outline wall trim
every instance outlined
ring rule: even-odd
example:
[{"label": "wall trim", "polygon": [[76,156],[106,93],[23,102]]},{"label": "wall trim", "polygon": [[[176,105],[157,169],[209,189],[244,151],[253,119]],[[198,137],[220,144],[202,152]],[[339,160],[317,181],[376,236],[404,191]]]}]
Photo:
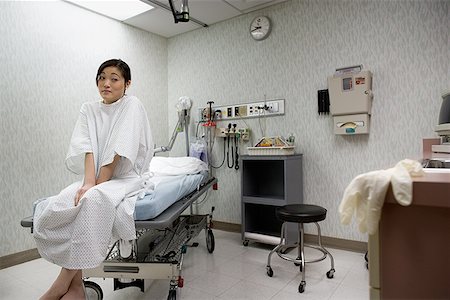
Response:
[{"label": "wall trim", "polygon": [[[322,236],[322,244],[329,247],[344,250],[362,253],[366,252],[368,248],[368,243],[366,242],[342,239],[332,237]],[[218,221],[213,220],[213,229],[223,230],[224,231],[241,233],[241,224],[237,224]],[[309,234],[305,234],[305,242],[310,243],[317,243],[317,235]]]},{"label": "wall trim", "polygon": [[33,249],[32,249],[16,253],[0,257],[0,270],[6,268],[26,262],[39,258],[40,258],[40,256],[36,248],[35,248]]}]

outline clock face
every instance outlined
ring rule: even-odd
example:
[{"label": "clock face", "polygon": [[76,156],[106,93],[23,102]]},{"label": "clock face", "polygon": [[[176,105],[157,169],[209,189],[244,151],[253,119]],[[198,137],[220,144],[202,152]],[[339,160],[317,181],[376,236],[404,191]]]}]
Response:
[{"label": "clock face", "polygon": [[270,33],[271,29],[271,22],[269,18],[265,16],[259,16],[254,19],[251,23],[250,28],[250,33],[252,37],[256,40],[262,40],[266,38],[267,38]]}]

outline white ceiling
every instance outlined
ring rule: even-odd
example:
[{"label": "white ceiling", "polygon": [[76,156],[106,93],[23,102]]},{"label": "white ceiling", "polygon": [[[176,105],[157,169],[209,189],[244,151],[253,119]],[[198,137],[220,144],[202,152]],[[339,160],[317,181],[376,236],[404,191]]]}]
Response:
[{"label": "white ceiling", "polygon": [[[190,21],[186,23],[175,23],[169,4],[169,0],[140,0],[151,5],[156,8],[138,15],[122,22],[136,27],[162,36],[168,38],[202,27],[202,23],[208,25],[223,21],[237,16],[269,6],[286,1],[287,0],[188,0],[189,13],[190,17]],[[181,0],[173,0],[174,6],[177,10],[180,10]],[[199,25],[195,20],[201,21]],[[168,10],[163,7],[168,7]]]}]

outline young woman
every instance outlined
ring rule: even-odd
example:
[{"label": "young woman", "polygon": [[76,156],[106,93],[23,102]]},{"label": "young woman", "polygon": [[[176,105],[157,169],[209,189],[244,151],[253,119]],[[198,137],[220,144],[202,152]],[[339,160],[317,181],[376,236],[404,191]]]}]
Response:
[{"label": "young woman", "polygon": [[114,59],[104,62],[98,69],[96,81],[102,101],[83,103],[71,140],[66,162],[68,169],[77,174],[84,174],[84,179],[67,187],[56,196],[50,197],[36,206],[34,217],[34,235],[40,255],[47,260],[62,267],[61,272],[51,287],[40,299],[85,299],[81,270],[98,266],[106,256],[110,241],[119,239],[130,240],[135,239],[135,232],[133,215],[136,198],[143,187],[143,180],[140,175],[148,169],[150,160],[153,155],[153,142],[146,112],[142,104],[136,97],[126,95],[126,91],[131,83],[131,75],[129,66],[121,60]]}]

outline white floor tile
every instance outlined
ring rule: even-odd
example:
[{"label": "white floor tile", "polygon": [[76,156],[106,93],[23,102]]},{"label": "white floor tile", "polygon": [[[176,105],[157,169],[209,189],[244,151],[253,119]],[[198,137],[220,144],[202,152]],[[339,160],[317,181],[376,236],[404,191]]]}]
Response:
[{"label": "white floor tile", "polygon": [[350,287],[340,286],[331,297],[330,299],[337,300],[367,300],[370,298],[369,293],[369,287],[364,288],[356,287]]},{"label": "white floor tile", "polygon": [[219,299],[228,299],[241,300],[245,299],[252,300],[260,300],[269,299],[277,293],[278,289],[265,286],[255,283],[244,280],[242,280],[231,289],[228,290],[219,296]]},{"label": "white floor tile", "polygon": [[189,283],[189,287],[193,289],[217,296],[222,294],[236,285],[240,280],[238,278],[225,275],[218,273],[207,272],[202,276],[201,276]]},{"label": "white floor tile", "polygon": [[178,289],[177,294],[177,298],[181,299],[182,300],[214,300],[218,298],[212,294],[202,291],[191,288],[185,286],[185,287]]},{"label": "white floor tile", "polygon": [[[316,300],[328,299],[332,296],[338,287],[340,285],[332,280],[334,279],[320,279],[307,277],[305,278],[306,284],[305,289],[303,293],[301,293],[303,299],[318,299]],[[282,292],[293,293],[298,293],[298,288],[300,284],[301,280],[301,276],[299,275],[291,281],[287,286],[282,289]]]}]

